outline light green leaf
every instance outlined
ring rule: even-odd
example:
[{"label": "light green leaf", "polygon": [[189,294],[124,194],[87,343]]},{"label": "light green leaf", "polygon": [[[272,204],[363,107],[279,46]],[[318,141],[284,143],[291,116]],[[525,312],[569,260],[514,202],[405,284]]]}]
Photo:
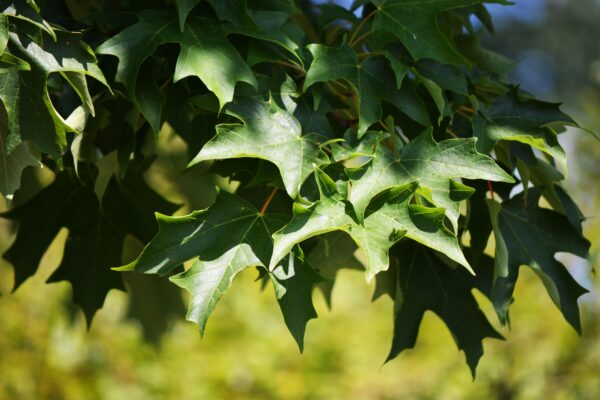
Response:
[{"label": "light green leaf", "polygon": [[190,166],[202,161],[246,157],[259,158],[269,161],[276,165],[280,172],[287,192],[292,198],[296,197],[301,185],[312,172],[319,166],[327,163],[327,157],[320,149],[315,142],[316,138],[311,135],[302,136],[300,123],[293,115],[282,109],[272,100],[268,102],[248,100],[235,101],[225,111],[241,119],[244,124],[223,124],[217,125],[217,135],[203,147],[199,154],[191,161]]},{"label": "light green leaf", "polygon": [[309,238],[337,230],[346,231],[355,223],[352,217],[346,213],[347,205],[338,200],[326,198],[322,199],[307,209],[299,211],[295,214],[291,221],[273,235],[274,245],[272,257],[268,267],[272,271],[279,266],[279,262],[291,251],[294,246]]},{"label": "light green leaf", "polygon": [[444,226],[445,209],[441,208],[432,208],[410,203],[414,194],[418,189],[416,182],[405,186],[392,189],[389,194],[378,200],[374,201],[367,210],[367,214],[362,229],[351,228],[351,234],[365,251],[369,264],[367,275],[369,280],[380,271],[386,270],[389,264],[389,248],[398,240],[404,237],[420,243],[443,254],[464,267],[473,274],[471,267],[465,258],[459,245],[457,237]]},{"label": "light green leaf", "polygon": [[269,215],[261,216],[255,207],[240,197],[224,192],[220,192],[215,202],[210,208],[181,217],[173,217],[157,214],[159,226],[159,232],[145,248],[138,258],[132,263],[119,269],[122,270],[133,270],[146,273],[165,275],[186,261],[196,257],[206,261],[215,260],[231,249],[243,244],[247,244],[259,260],[266,266],[271,255],[272,243],[271,234],[282,225],[282,217]]},{"label": "light green leaf", "polygon": [[216,259],[208,261],[197,260],[189,270],[174,276],[170,280],[190,293],[191,300],[186,319],[199,325],[200,334],[203,335],[208,318],[218,302],[228,288],[237,274],[244,269],[250,266],[259,266],[263,265],[254,253],[250,245],[243,243],[228,250]]},{"label": "light green leaf", "polygon": [[8,43],[9,35],[9,21],[8,17],[4,14],[0,14],[0,56],[3,55],[6,49]]},{"label": "light green leaf", "polygon": [[413,182],[418,182],[420,188],[419,192],[436,205],[445,209],[447,216],[455,228],[459,215],[459,204],[469,196],[470,192],[466,186],[456,182],[452,178],[481,179],[513,183],[514,179],[505,172],[489,157],[479,153],[475,149],[476,139],[451,139],[436,143],[432,138],[430,129],[419,136],[401,149],[396,156],[380,144],[377,152],[372,158],[371,162],[360,168],[347,170],[352,183],[352,189],[348,198],[355,208],[358,218],[362,219],[369,203],[376,195],[387,189]]},{"label": "light green leaf", "polygon": [[[397,242],[404,237],[414,240],[441,252],[466,268],[471,270],[461,251],[456,237],[444,227],[443,220],[444,216],[443,209],[429,208],[412,204],[411,201],[417,189],[417,184],[413,182],[393,190],[386,196],[371,205],[363,224],[359,224],[352,216],[350,204],[341,200],[339,195],[329,196],[322,194],[321,200],[307,209],[297,212],[290,222],[273,235],[274,242],[273,253],[269,266],[271,270],[277,267],[279,262],[291,251],[294,246],[309,238],[334,231],[347,232],[366,255],[367,280],[370,281],[377,273],[387,270],[389,265],[389,249]],[[318,174],[321,181],[329,179],[323,173]]]}]

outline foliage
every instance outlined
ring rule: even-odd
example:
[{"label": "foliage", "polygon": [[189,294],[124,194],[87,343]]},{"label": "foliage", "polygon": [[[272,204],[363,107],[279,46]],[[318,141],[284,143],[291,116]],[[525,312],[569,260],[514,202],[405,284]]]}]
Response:
[{"label": "foliage", "polygon": [[[14,243],[4,257],[14,265],[17,286],[34,274],[43,254],[61,228],[69,229],[63,261],[49,280],[70,280],[75,300],[90,322],[110,289],[123,289],[122,270],[165,276],[192,294],[188,317],[204,330],[209,314],[240,271],[255,266],[264,285],[272,284],[288,327],[302,350],[306,323],[317,315],[311,301],[314,286],[330,287],[338,269],[363,264],[368,282],[376,278],[376,295],[388,294],[395,302],[395,331],[389,358],[414,345],[424,311],[431,310],[445,322],[474,373],[485,337],[501,338],[483,314],[471,290],[476,287],[492,301],[502,323],[509,323],[508,312],[521,265],[529,265],[540,277],[552,299],[575,329],[580,330],[577,299],[584,291],[553,256],[560,250],[586,257],[589,243],[581,234],[582,213],[560,184],[566,174],[565,154],[557,135],[575,122],[554,104],[542,102],[503,80],[511,62],[481,46],[471,20],[477,17],[490,32],[494,30],[482,0],[433,0],[424,5],[404,0],[356,1],[351,11],[332,4],[317,5],[306,1],[180,1],[170,2],[65,2],[65,6],[3,1],[0,23],[2,130],[1,192],[10,199],[19,183],[20,171],[29,165],[44,165],[57,173],[54,181],[30,199],[16,191],[13,208],[2,216],[21,223]],[[169,216],[178,208],[145,182],[144,176],[160,152],[160,136],[175,134],[186,142],[190,172],[226,177],[212,206],[183,215]],[[146,246],[134,261],[117,269],[129,235]],[[329,244],[336,234],[348,235],[354,243],[341,248]],[[484,252],[492,234],[496,248],[494,259]],[[180,267],[192,259],[194,263],[183,272]]]}]

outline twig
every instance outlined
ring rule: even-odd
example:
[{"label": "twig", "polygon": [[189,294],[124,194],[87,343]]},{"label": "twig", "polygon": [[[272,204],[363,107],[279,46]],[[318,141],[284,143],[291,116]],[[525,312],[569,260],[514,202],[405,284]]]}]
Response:
[{"label": "twig", "polygon": [[368,15],[363,19],[354,31],[350,38],[349,43],[351,47],[353,47],[355,42],[354,41],[354,40],[356,36],[361,30],[368,21],[375,15],[378,10],[379,9],[375,9]]}]

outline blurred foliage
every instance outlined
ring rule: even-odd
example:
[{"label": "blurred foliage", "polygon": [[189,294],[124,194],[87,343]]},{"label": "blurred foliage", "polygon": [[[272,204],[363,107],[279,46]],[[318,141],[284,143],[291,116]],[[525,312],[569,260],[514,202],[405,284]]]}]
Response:
[{"label": "blurred foliage", "polygon": [[[251,271],[244,272],[234,283],[235,295],[225,296],[209,323],[204,339],[200,340],[195,324],[178,321],[156,347],[144,341],[139,323],[124,320],[128,301],[124,293],[113,291],[87,333],[81,313],[71,317],[64,305],[69,303],[70,289],[66,283],[46,285],[42,281],[58,263],[60,256],[56,242],[45,257],[45,270],[26,283],[19,291],[0,302],[0,312],[3,322],[0,326],[0,398],[7,399],[318,399],[488,399],[597,399],[600,395],[597,372],[600,367],[600,325],[598,296],[589,296],[583,307],[585,336],[580,339],[549,303],[542,286],[529,271],[519,283],[512,318],[519,330],[502,332],[509,341],[485,341],[486,355],[479,366],[477,379],[473,382],[447,330],[438,318],[427,313],[417,347],[382,367],[392,329],[389,319],[393,304],[386,298],[370,303],[370,293],[359,271],[342,271],[334,293],[334,311],[328,312],[321,294],[316,297],[320,319],[309,324],[305,354],[301,355],[283,324],[273,296],[265,292],[258,296],[259,285]],[[493,315],[491,306],[479,295],[488,317]]]},{"label": "blurred foliage", "polygon": [[[184,310],[175,306],[175,320],[152,320],[152,313],[141,317],[125,293],[112,291],[88,332],[82,314],[71,307],[71,291],[67,283],[47,285],[43,283],[60,261],[64,230],[45,255],[42,270],[11,295],[12,280],[0,281],[0,399],[434,399],[600,399],[600,313],[599,278],[595,275],[589,278],[587,265],[579,260],[571,263],[573,273],[593,291],[582,299],[583,337],[579,338],[550,303],[540,282],[526,269],[518,283],[511,317],[516,328],[512,331],[500,328],[487,299],[477,296],[487,315],[508,341],[485,341],[486,356],[481,360],[474,383],[446,328],[436,316],[427,313],[416,348],[383,366],[392,332],[392,302],[385,297],[370,304],[373,287],[367,287],[360,271],[342,271],[333,292],[333,311],[329,311],[320,293],[314,294],[320,319],[309,324],[305,354],[301,355],[283,323],[274,296],[266,291],[257,296],[260,285],[252,271],[246,271],[234,282],[235,290],[218,304],[202,341],[194,324],[183,322]],[[544,25],[509,22],[499,28],[492,47],[518,59],[523,50],[543,50],[555,68],[555,91],[591,130],[600,132],[600,49],[596,41],[600,34],[600,2],[593,0],[566,1],[550,0]],[[592,267],[598,263],[600,223],[597,210],[600,203],[600,145],[591,135],[582,134],[576,143],[566,145],[571,153],[571,184],[587,218],[586,233],[594,245]],[[183,146],[173,138],[147,176],[150,183],[171,201],[199,209],[209,204],[214,194],[214,182],[197,180],[193,170],[180,176]],[[13,239],[9,225],[2,221],[0,227],[0,251],[5,250]],[[162,297],[139,299],[160,315],[165,304]],[[158,337],[140,324],[170,326],[167,334]],[[0,261],[0,276],[11,276],[9,265]],[[44,171],[39,179],[41,185],[48,180]],[[134,250],[123,258],[135,257]],[[35,193],[35,187],[23,188]],[[156,342],[144,340],[147,335]]]}]

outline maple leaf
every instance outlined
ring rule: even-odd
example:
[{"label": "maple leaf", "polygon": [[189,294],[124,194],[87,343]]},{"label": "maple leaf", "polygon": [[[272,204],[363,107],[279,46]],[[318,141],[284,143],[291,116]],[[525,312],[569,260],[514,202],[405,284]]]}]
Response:
[{"label": "maple leaf", "polygon": [[[577,298],[584,292],[554,255],[561,250],[585,257],[590,244],[582,237],[582,213],[560,182],[566,178],[565,155],[557,135],[576,123],[555,104],[541,102],[503,80],[512,63],[483,47],[471,20],[477,17],[490,32],[494,29],[483,3],[509,4],[503,0],[356,0],[351,7],[292,0],[185,0],[145,2],[94,2],[95,6],[69,6],[75,20],[51,2],[0,1],[0,191],[8,197],[16,192],[15,206],[2,216],[20,223],[14,242],[4,256],[14,264],[16,287],[35,272],[46,249],[61,229],[68,230],[63,259],[49,281],[68,280],[89,323],[111,288],[123,288],[122,277],[110,268],[120,263],[128,234],[146,245],[135,261],[117,270],[147,273],[122,275],[131,289],[131,308],[154,339],[182,303],[179,286],[190,293],[188,316],[204,333],[209,316],[241,270],[256,266],[263,284],[272,284],[284,321],[302,352],[307,323],[317,315],[311,296],[315,287],[321,288],[329,305],[337,272],[344,268],[366,270],[367,280],[376,279],[374,299],[387,295],[394,300],[395,330],[389,358],[414,345],[424,312],[433,311],[445,322],[474,373],[485,337],[500,337],[479,308],[472,289],[491,299],[502,323],[508,322],[508,309],[521,264],[533,267],[569,323],[580,331]],[[181,217],[169,217],[178,207],[151,189],[142,176],[162,179],[165,165],[182,167],[191,157],[190,165],[210,161],[167,184],[197,208],[211,203],[214,183],[236,194],[221,190],[210,207]],[[56,174],[55,180],[27,201],[17,190],[24,167],[42,164]],[[98,53],[108,56],[99,64],[82,37],[101,43]],[[110,71],[121,91],[111,92],[102,71]],[[493,232],[497,251],[494,260],[484,253]],[[89,26],[88,32],[71,32],[55,24],[60,21],[67,26]],[[195,261],[186,271],[173,275],[186,261]],[[553,210],[539,207],[541,195]],[[167,121],[162,138],[147,134],[161,130]],[[524,192],[510,198],[519,184]],[[154,164],[155,156],[168,162]],[[283,187],[288,195],[275,195]]]},{"label": "maple leaf", "polygon": [[328,306],[331,308],[332,304],[332,293],[336,277],[338,271],[342,269],[363,270],[364,266],[354,255],[357,248],[356,244],[349,235],[341,231],[337,231],[328,234],[320,235],[317,244],[307,252],[306,258],[309,264],[314,267],[315,271],[325,279],[323,282],[318,285],[318,289],[322,291]]},{"label": "maple leaf", "polygon": [[577,126],[576,122],[570,117],[559,110],[559,104],[548,103],[536,100],[521,100],[514,91],[498,98],[483,112],[484,118],[474,133],[481,139],[477,149],[488,153],[495,143],[502,140],[520,142],[543,151],[553,157],[564,171],[566,171],[566,155],[558,140],[557,134],[552,128],[566,126]]},{"label": "maple leaf", "polygon": [[[70,171],[59,174],[54,182],[25,203],[3,214],[2,217],[20,222],[20,227],[15,241],[2,257],[13,264],[15,272],[15,289],[36,271],[43,255],[61,228],[68,228],[69,234],[65,246],[63,259],[48,281],[53,282],[67,280],[72,284],[74,303],[81,305],[89,325],[95,313],[102,305],[109,289],[124,289],[121,276],[109,268],[121,265],[123,241],[128,232],[143,240],[155,230],[155,226],[144,224],[156,209],[171,213],[176,207],[159,196],[141,180],[141,171],[132,167],[121,184],[112,177],[100,203],[95,193],[93,182],[86,177],[82,177],[83,182]],[[145,195],[145,201],[141,204],[135,199]]]},{"label": "maple leaf", "polygon": [[[19,54],[19,58],[6,51],[2,56],[4,60],[9,62],[9,67],[4,69],[0,76],[0,99],[8,114],[7,123],[8,132],[4,142],[5,155],[8,155],[25,140],[31,141],[36,147],[58,159],[62,155],[67,143],[66,132],[77,132],[75,128],[69,126],[51,102],[48,86],[48,77],[54,73],[59,73],[73,89],[90,114],[94,115],[94,107],[89,93],[85,76],[89,76],[108,86],[104,77],[89,46],[81,41],[81,34],[56,30],[54,40],[47,40],[41,45],[25,35],[20,35],[14,32],[8,33],[8,47]],[[34,112],[37,118],[30,118]]]},{"label": "maple leaf", "polygon": [[309,135],[302,136],[301,126],[296,118],[288,112],[282,109],[273,101],[268,102],[249,100],[242,100],[227,107],[226,111],[242,120],[244,124],[223,124],[217,125],[217,135],[203,147],[199,154],[190,162],[190,166],[202,161],[209,160],[247,157],[260,158],[271,162],[276,165],[280,172],[287,192],[292,198],[296,197],[301,185],[317,166],[327,163],[327,157],[315,142],[316,137]]},{"label": "maple leaf", "polygon": [[479,153],[475,149],[476,139],[450,139],[436,143],[431,136],[431,128],[400,149],[397,156],[380,144],[371,161],[362,167],[347,170],[352,185],[349,197],[359,219],[363,218],[367,206],[376,195],[392,187],[404,185],[411,182],[419,182],[420,192],[434,204],[445,209],[448,217],[456,229],[459,212],[459,202],[469,197],[474,190],[452,179],[455,178],[478,179],[506,182],[514,182],[513,178],[505,172],[489,157]]},{"label": "maple leaf", "polygon": [[469,94],[466,78],[462,71],[456,66],[448,64],[444,64],[428,59],[421,59],[416,64],[416,69],[422,76],[434,82],[442,88],[454,92],[458,94],[467,95]]},{"label": "maple leaf", "polygon": [[27,143],[21,143],[8,155],[4,143],[4,136],[0,131],[0,192],[5,196],[12,196],[16,190],[20,187],[21,181],[21,176],[24,169],[29,166],[40,167],[41,163],[39,159],[39,155],[35,155],[30,149]]},{"label": "maple leaf", "polygon": [[[236,50],[227,40],[228,30],[226,25],[207,19],[200,18],[188,20],[183,31],[179,30],[177,17],[165,11],[144,11],[138,15],[138,22],[105,42],[96,49],[96,53],[119,57],[119,62],[115,79],[126,87],[128,96],[140,106],[140,94],[136,87],[138,83],[139,71],[144,61],[153,54],[160,45],[168,43],[178,43],[181,47],[177,61],[173,78],[175,82],[189,76],[197,76],[217,97],[221,107],[232,100],[236,82],[245,82],[256,86],[255,76]],[[163,100],[161,100],[153,107],[140,107],[143,114],[157,133],[160,127]]]},{"label": "maple leaf", "polygon": [[538,202],[542,192],[538,188],[529,190],[527,196],[521,194],[502,204],[488,200],[496,241],[495,270],[495,278],[492,296],[494,306],[502,322],[508,323],[508,311],[521,265],[526,265],[533,269],[543,282],[551,299],[559,307],[565,319],[581,334],[580,320],[577,299],[587,291],[578,284],[569,273],[563,264],[555,259],[555,253],[560,252],[571,253],[581,257],[587,257],[590,244],[569,222],[567,217],[557,212],[539,207]]},{"label": "maple leaf", "polygon": [[387,65],[384,59],[372,57],[360,62],[355,52],[348,44],[344,44],[339,48],[332,48],[317,44],[312,44],[307,46],[313,57],[313,61],[307,73],[303,88],[305,92],[314,83],[342,79],[348,81],[354,89],[358,98],[359,108],[358,112],[359,120],[358,131],[359,137],[363,135],[369,127],[381,118],[381,101],[385,98],[390,99],[394,97],[397,82],[393,72]]},{"label": "maple leaf", "polygon": [[371,280],[376,274],[387,269],[389,265],[389,249],[403,237],[409,238],[446,254],[449,258],[470,269],[469,265],[463,255],[456,238],[443,224],[444,210],[409,204],[417,188],[416,182],[392,190],[389,194],[373,204],[361,225],[348,212],[350,204],[342,200],[340,195],[336,193],[335,183],[322,172],[317,172],[321,190],[321,199],[309,208],[296,213],[290,222],[273,235],[274,242],[273,253],[269,266],[272,271],[283,257],[290,252],[293,246],[311,237],[338,230],[348,233],[367,256],[367,280]]},{"label": "maple leaf", "polygon": [[3,257],[13,264],[15,273],[15,288],[21,285],[23,281],[34,273],[44,253],[62,227],[66,227],[69,231],[63,258],[58,268],[50,277],[49,281],[69,280],[73,285],[73,293],[74,301],[81,306],[89,323],[97,308],[101,307],[107,292],[113,288],[124,289],[121,277],[118,273],[111,271],[110,267],[120,264],[123,235],[100,211],[100,204],[91,185],[84,185],[67,173],[58,175],[54,182],[27,202],[3,214],[2,217],[21,222],[19,232],[14,242]]},{"label": "maple leaf", "polygon": [[272,249],[271,233],[278,229],[282,224],[282,217],[277,215],[261,215],[255,207],[241,197],[221,191],[213,205],[207,209],[194,212],[183,217],[173,217],[157,214],[159,231],[134,262],[120,268],[119,270],[134,270],[138,272],[165,275],[186,261],[196,257],[202,260],[215,260],[230,250],[244,244],[248,245],[257,259],[264,265],[269,261]]},{"label": "maple leaf", "polygon": [[502,0],[493,1],[477,0],[376,0],[372,2],[378,7],[373,24],[373,29],[379,31],[386,31],[396,36],[408,50],[415,60],[427,58],[450,64],[468,64],[467,60],[459,54],[447,36],[438,27],[437,17],[442,12],[458,8],[486,2],[491,3],[510,4],[510,2]]},{"label": "maple leaf", "polygon": [[385,272],[396,278],[399,290],[396,297],[394,335],[388,361],[404,350],[415,346],[419,327],[425,312],[431,310],[442,319],[449,329],[459,349],[464,351],[473,376],[479,360],[483,354],[482,340],[487,337],[499,339],[503,338],[491,325],[482,311],[471,291],[475,287],[482,289],[489,296],[487,281],[491,280],[491,268],[478,270],[475,277],[460,269],[452,269],[446,265],[437,257],[424,247],[414,243],[406,242],[396,250],[400,264],[397,272]]},{"label": "maple leaf", "polygon": [[230,287],[233,280],[238,273],[249,266],[259,266],[263,263],[257,258],[249,244],[243,243],[228,250],[218,257],[209,261],[196,260],[189,270],[171,277],[171,281],[190,292],[191,296],[187,319],[198,324],[201,336],[203,335],[208,318],[225,291]]},{"label": "maple leaf", "polygon": [[0,7],[1,16],[9,16],[34,25],[48,34],[54,39],[56,39],[55,31],[49,23],[45,20],[44,20],[40,14],[40,10],[35,1],[29,1],[25,2],[19,1],[3,1]]},{"label": "maple leaf", "polygon": [[272,279],[275,283],[278,302],[286,324],[289,330],[296,341],[301,352],[303,351],[306,326],[309,320],[317,318],[317,314],[312,301],[312,293],[315,286],[323,281],[323,278],[313,270],[300,251],[296,251],[288,256],[286,261],[270,273]]}]

